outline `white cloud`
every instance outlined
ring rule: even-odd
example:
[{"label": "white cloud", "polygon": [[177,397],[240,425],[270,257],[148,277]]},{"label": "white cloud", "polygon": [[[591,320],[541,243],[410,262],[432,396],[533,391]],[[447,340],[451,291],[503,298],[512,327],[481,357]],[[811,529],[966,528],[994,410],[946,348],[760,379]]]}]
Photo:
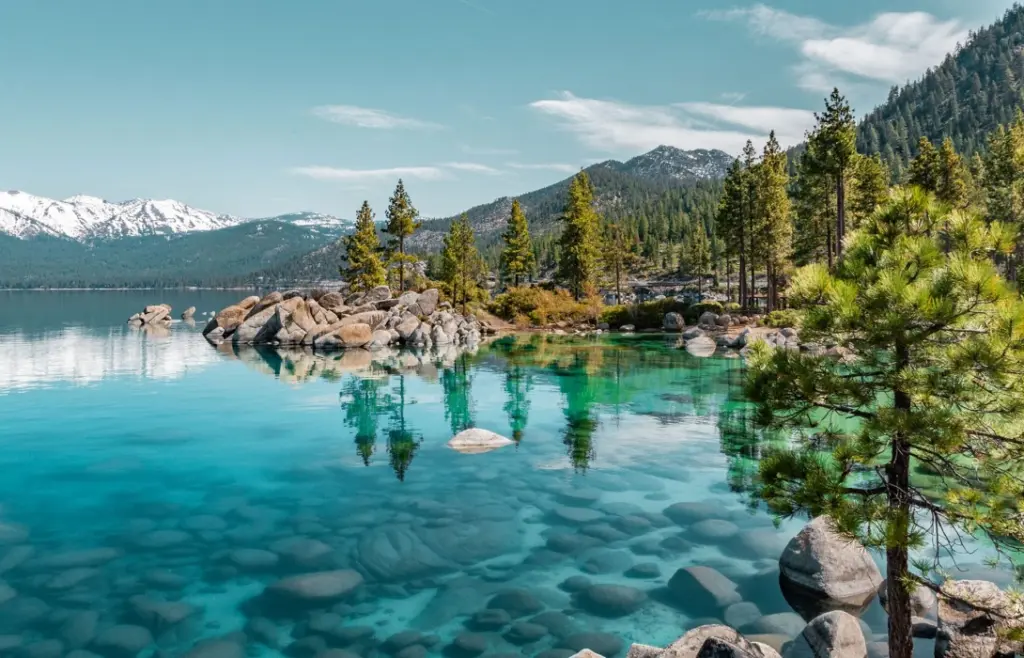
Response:
[{"label": "white cloud", "polygon": [[737,103],[745,99],[747,95],[745,92],[724,92],[720,94],[720,98],[725,101],[731,103]]},{"label": "white cloud", "polygon": [[383,110],[347,105],[328,105],[313,108],[312,112],[315,116],[331,122],[363,128],[378,129],[404,129],[435,130],[443,127],[438,124],[393,114]]},{"label": "white cloud", "polygon": [[781,144],[785,147],[799,142],[813,123],[813,113],[799,109],[767,107],[749,107],[708,103],[680,103],[664,106],[642,106],[607,100],[581,98],[564,91],[560,98],[535,101],[531,107],[558,120],[565,129],[575,134],[585,145],[601,151],[631,153],[649,150],[662,144],[687,149],[719,149],[734,155],[739,153],[748,139],[761,141],[774,129]]},{"label": "white cloud", "polygon": [[495,175],[501,172],[497,169],[483,164],[471,162],[448,162],[443,164],[443,166],[449,168],[457,170],[475,173],[481,173],[491,175]]},{"label": "white cloud", "polygon": [[425,180],[435,180],[443,178],[445,174],[443,170],[437,167],[428,166],[416,167],[399,167],[376,169],[357,169],[339,168],[324,166],[307,166],[294,168],[290,171],[294,174],[325,181],[343,181],[350,182],[404,177]]},{"label": "white cloud", "polygon": [[752,7],[700,13],[704,17],[714,20],[743,22],[754,33],[792,44],[804,59],[793,69],[800,87],[808,90],[826,91],[837,85],[847,87],[859,80],[890,84],[899,84],[918,77],[930,67],[938,65],[948,53],[967,41],[968,31],[959,20],[943,21],[926,12],[887,12],[878,14],[868,22],[850,27],[835,26],[815,18],[793,14],[758,3]]},{"label": "white cloud", "polygon": [[572,164],[556,163],[539,163],[529,164],[510,162],[506,164],[511,168],[521,170],[530,170],[551,171],[565,173],[575,173],[579,171],[580,167]]}]

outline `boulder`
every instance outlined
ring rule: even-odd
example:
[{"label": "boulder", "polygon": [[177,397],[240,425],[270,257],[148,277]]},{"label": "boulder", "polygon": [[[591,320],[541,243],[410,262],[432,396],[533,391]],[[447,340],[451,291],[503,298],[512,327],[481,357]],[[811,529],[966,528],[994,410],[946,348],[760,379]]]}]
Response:
[{"label": "boulder", "polygon": [[938,598],[938,626],[935,644],[935,658],[990,658],[1022,651],[1021,642],[1010,642],[1005,636],[1006,631],[1024,623],[1024,604],[1013,599],[992,582],[980,580],[952,580],[942,585],[942,593]]},{"label": "boulder", "polygon": [[666,313],[663,319],[663,328],[667,331],[681,331],[685,326],[685,322],[681,314],[674,312]]},{"label": "boulder", "polygon": [[633,643],[629,649],[626,658],[657,658],[664,650],[663,648],[639,643]]},{"label": "boulder", "polygon": [[419,295],[416,303],[422,315],[429,316],[436,310],[440,295],[439,291],[436,289],[428,289]]},{"label": "boulder", "polygon": [[[916,585],[914,589],[910,594],[912,614],[921,617],[926,617],[934,610],[937,601],[936,596],[932,590],[920,585]],[[887,604],[888,602],[888,580],[883,580],[878,590],[879,601],[883,608],[888,612]]]},{"label": "boulder", "polygon": [[[710,638],[716,638],[748,652],[754,656],[759,656],[753,646],[735,630],[726,626],[714,624],[709,624],[696,627],[688,632],[671,644],[660,654],[660,658],[697,658],[701,649]],[[631,647],[630,656],[634,653]]]},{"label": "boulder", "polygon": [[514,445],[514,441],[496,433],[480,428],[470,428],[456,434],[447,444],[452,449],[465,454],[477,454],[487,452],[511,445]]},{"label": "boulder", "polygon": [[782,654],[784,658],[865,658],[867,654],[866,641],[858,619],[845,611],[835,610],[814,618],[796,639],[784,646]]},{"label": "boulder", "polygon": [[434,325],[431,330],[431,335],[430,333],[431,340],[434,345],[448,345],[454,342],[453,337],[445,332],[444,328],[440,325]]},{"label": "boulder", "polygon": [[143,324],[154,324],[162,322],[169,321],[169,316],[172,309],[166,305],[158,305],[156,306],[147,306],[145,311],[140,318]]},{"label": "boulder", "polygon": [[197,309],[193,306],[188,307],[181,315],[182,320],[187,320],[192,319]]},{"label": "boulder", "polygon": [[718,315],[710,311],[706,311],[700,315],[698,321],[698,325],[709,325],[713,326],[717,324]]},{"label": "boulder", "polygon": [[372,331],[369,325],[362,323],[357,323],[340,326],[330,332],[320,336],[314,340],[314,347],[320,349],[329,349],[362,347],[368,344],[372,338]]},{"label": "boulder", "polygon": [[[235,330],[232,334],[231,339],[234,344],[252,344],[261,332],[263,328],[276,314],[276,307],[272,306],[255,313],[251,310],[247,315],[245,319]],[[276,334],[276,330],[271,334]]]},{"label": "boulder", "polygon": [[716,318],[715,323],[719,326],[724,327],[728,327],[732,323],[732,319],[730,315],[726,314],[722,314]]},{"label": "boulder", "polygon": [[686,351],[692,355],[698,357],[709,357],[713,355],[717,347],[716,341],[708,336],[700,336],[698,337],[686,340],[685,345]]},{"label": "boulder", "polygon": [[106,628],[98,634],[91,644],[92,648],[105,656],[112,658],[133,658],[153,643],[153,637],[149,630],[140,626],[128,625],[117,625]]},{"label": "boulder", "polygon": [[421,322],[416,316],[411,313],[406,313],[401,319],[398,324],[394,327],[400,337],[404,341],[408,341],[420,326]]},{"label": "boulder", "polygon": [[757,654],[742,648],[719,638],[712,637],[707,639],[698,652],[697,658],[758,658]]},{"label": "boulder", "polygon": [[247,297],[240,301],[237,305],[247,311],[254,307],[260,300],[261,298],[256,295]]},{"label": "boulder", "polygon": [[704,336],[704,331],[696,326],[691,328],[687,329],[682,333],[682,337],[684,340],[688,340]]},{"label": "boulder", "polygon": [[647,602],[647,596],[642,590],[623,585],[599,584],[591,586],[582,592],[578,596],[581,607],[592,614],[608,618],[616,618],[629,615],[640,609]]},{"label": "boulder", "polygon": [[324,309],[329,311],[336,312],[346,306],[344,297],[341,293],[335,292],[325,294],[317,300],[319,305]]},{"label": "boulder", "polygon": [[268,294],[259,300],[248,312],[247,319],[255,315],[268,308],[275,306],[285,300],[280,292],[275,291]]},{"label": "boulder", "polygon": [[370,326],[372,330],[383,328],[389,317],[388,312],[377,310],[358,313],[347,317],[339,321],[341,326],[360,323],[366,324]]},{"label": "boulder", "polygon": [[362,300],[362,304],[374,304],[391,298],[391,293],[390,288],[386,285],[382,285],[375,287],[366,293]]},{"label": "boulder", "polygon": [[882,577],[877,566],[865,548],[854,540],[838,533],[835,529],[834,521],[828,516],[820,516],[811,521],[788,543],[779,561],[783,579],[812,595],[838,607],[860,607],[875,596],[882,581]]},{"label": "boulder", "polygon": [[631,324],[626,324],[620,326],[619,330],[624,333],[631,333],[635,331],[635,325]]},{"label": "boulder", "polygon": [[711,608],[719,610],[740,602],[742,598],[738,590],[737,584],[711,567],[703,566],[691,566],[678,569],[668,583],[668,588],[675,602],[686,610],[699,614],[705,613]]},{"label": "boulder", "polygon": [[397,307],[404,308],[410,307],[418,302],[420,295],[418,292],[412,291],[406,291],[397,298]]},{"label": "boulder", "polygon": [[220,328],[219,336],[227,337],[243,322],[248,312],[248,309],[239,305],[225,307],[211,319],[202,332],[204,336],[208,335]]},{"label": "boulder", "polygon": [[305,346],[313,346],[317,338],[335,331],[341,327],[340,321],[328,325],[318,324],[308,331],[302,339],[301,344]]},{"label": "boulder", "polygon": [[363,578],[358,572],[351,570],[336,570],[303,574],[284,578],[269,585],[264,591],[264,595],[288,604],[311,605],[322,606],[345,598],[363,584]]}]

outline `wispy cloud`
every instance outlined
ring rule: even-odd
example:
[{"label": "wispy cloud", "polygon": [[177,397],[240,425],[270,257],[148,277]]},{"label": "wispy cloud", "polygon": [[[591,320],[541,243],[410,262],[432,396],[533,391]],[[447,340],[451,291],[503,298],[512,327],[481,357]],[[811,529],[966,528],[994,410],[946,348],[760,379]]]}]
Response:
[{"label": "wispy cloud", "polygon": [[579,171],[580,167],[576,165],[561,163],[528,163],[508,162],[507,166],[514,169],[521,170],[532,170],[551,171],[565,173],[575,173]]},{"label": "wispy cloud", "polygon": [[481,173],[491,175],[495,175],[501,173],[499,170],[490,166],[478,163],[470,162],[447,162],[442,165],[452,169],[475,173]]},{"label": "wispy cloud", "polygon": [[313,108],[312,113],[319,118],[335,123],[370,129],[396,129],[435,130],[443,128],[440,124],[424,121],[418,119],[397,115],[383,110],[349,105],[326,105]]},{"label": "wispy cloud", "polygon": [[377,169],[358,169],[340,168],[325,166],[304,166],[291,169],[293,174],[324,181],[343,181],[347,182],[376,180],[402,177],[426,180],[435,180],[444,178],[445,172],[440,168],[431,166],[411,167],[397,167]]},{"label": "wispy cloud", "polygon": [[562,127],[576,135],[586,146],[600,151],[633,153],[663,145],[692,149],[700,148],[719,149],[731,154],[738,154],[748,139],[762,140],[773,128],[784,147],[799,142],[813,123],[813,113],[800,109],[768,107],[753,107],[708,103],[679,103],[671,105],[641,106],[616,101],[575,97],[571,92],[563,92],[559,98],[542,100],[531,103],[531,107],[559,121]]},{"label": "wispy cloud", "polygon": [[504,148],[497,148],[475,147],[463,144],[459,147],[464,153],[472,155],[494,156],[511,155],[516,155],[520,152],[516,149]]},{"label": "wispy cloud", "polygon": [[938,63],[960,43],[966,43],[969,30],[958,20],[943,21],[926,12],[883,12],[864,24],[846,27],[833,25],[813,17],[797,15],[762,4],[747,8],[702,12],[698,14],[708,19],[743,23],[754,33],[793,45],[801,53],[802,61],[793,68],[799,86],[807,90],[825,91],[834,86],[848,86],[858,80],[878,83],[897,84],[916,78]]},{"label": "wispy cloud", "polygon": [[720,98],[726,102],[734,104],[739,102],[745,99],[747,95],[745,92],[725,92],[720,94]]}]

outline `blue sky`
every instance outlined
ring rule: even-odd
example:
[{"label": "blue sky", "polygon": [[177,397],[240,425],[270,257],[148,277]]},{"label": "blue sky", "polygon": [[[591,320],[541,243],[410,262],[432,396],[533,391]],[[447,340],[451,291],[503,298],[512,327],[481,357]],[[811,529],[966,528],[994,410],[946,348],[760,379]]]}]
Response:
[{"label": "blue sky", "polygon": [[587,164],[610,158],[626,159],[664,142],[684,148],[720,148],[734,154],[748,137],[760,140],[774,127],[785,144],[799,140],[829,88],[837,84],[862,112],[883,100],[890,86],[918,76],[972,30],[995,21],[1011,0],[861,0],[857,2],[780,0],[767,4],[709,0],[179,0],[8,0],[0,6],[0,187],[60,198],[82,193],[118,200],[136,197],[172,198],[213,211],[253,217],[306,209],[351,217],[365,197],[381,217],[399,175],[424,216],[444,216],[477,204],[551,184]]}]

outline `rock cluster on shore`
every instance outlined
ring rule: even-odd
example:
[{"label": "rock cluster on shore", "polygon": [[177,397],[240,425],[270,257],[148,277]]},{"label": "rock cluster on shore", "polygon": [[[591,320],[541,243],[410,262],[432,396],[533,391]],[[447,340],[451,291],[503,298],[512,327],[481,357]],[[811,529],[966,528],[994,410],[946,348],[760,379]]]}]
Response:
[{"label": "rock cluster on shore", "polygon": [[378,349],[389,345],[400,344],[408,346],[477,345],[484,329],[472,316],[465,317],[453,311],[448,303],[439,303],[439,290],[430,289],[420,293],[409,291],[394,299],[388,286],[379,286],[367,292],[344,295],[339,292],[330,292],[317,297],[297,291],[273,292],[262,297],[252,296],[219,311],[203,329],[203,335],[213,344],[229,341],[236,345],[306,346],[316,350],[356,348]]},{"label": "rock cluster on shore", "polygon": [[167,304],[148,305],[142,311],[131,316],[128,320],[128,324],[136,326],[159,326],[164,327],[171,324],[172,320],[171,315],[172,307]]}]

